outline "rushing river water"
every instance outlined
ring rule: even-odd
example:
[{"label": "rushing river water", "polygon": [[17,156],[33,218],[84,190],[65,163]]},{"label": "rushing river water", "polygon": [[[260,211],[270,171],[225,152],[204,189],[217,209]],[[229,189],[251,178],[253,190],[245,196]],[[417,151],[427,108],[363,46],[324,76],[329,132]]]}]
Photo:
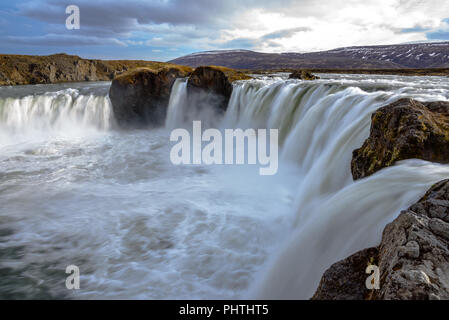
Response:
[{"label": "rushing river water", "polygon": [[[281,76],[235,83],[228,110],[223,117],[216,118],[211,114],[190,115],[184,103],[186,92],[185,80],[178,79],[173,88],[165,128],[124,131],[117,129],[108,96],[109,83],[95,83],[0,87],[0,298],[69,298],[73,299],[124,298],[150,299],[239,298],[309,298],[313,293],[325,269],[335,262],[359,250],[379,243],[384,226],[395,218],[401,210],[414,202],[435,182],[449,177],[449,166],[414,160],[408,160],[354,183],[349,172],[352,150],[360,146],[369,134],[370,116],[377,108],[403,97],[413,97],[421,101],[449,100],[449,84],[447,79],[435,77],[349,76],[324,75],[322,80],[307,82],[286,79]],[[174,166],[170,161],[170,129],[190,126],[195,116],[217,128],[279,128],[280,148],[279,172],[274,176],[260,176],[256,166]],[[67,265],[78,265],[81,273],[81,290],[69,291],[65,286]]]}]

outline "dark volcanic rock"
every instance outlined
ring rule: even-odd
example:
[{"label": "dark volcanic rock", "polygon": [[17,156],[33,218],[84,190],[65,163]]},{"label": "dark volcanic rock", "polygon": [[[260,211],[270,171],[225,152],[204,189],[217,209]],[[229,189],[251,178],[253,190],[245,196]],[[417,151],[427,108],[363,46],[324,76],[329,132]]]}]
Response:
[{"label": "dark volcanic rock", "polygon": [[[385,227],[380,246],[376,249],[363,250],[348,258],[333,265],[325,273],[319,287],[313,299],[359,299],[363,298],[379,300],[416,299],[449,299],[449,180],[445,180],[436,184],[427,192],[425,196],[407,210],[403,211],[396,220]],[[369,260],[376,261],[380,271],[380,289],[370,291],[366,289],[365,284],[366,275],[362,265]],[[360,273],[354,276],[354,272]]]},{"label": "dark volcanic rock", "polygon": [[351,167],[353,179],[359,179],[370,175],[385,167],[391,166],[397,161],[414,158],[443,163],[449,163],[449,102],[420,102],[410,99],[402,99],[396,102],[381,108],[373,114],[370,135],[361,148],[354,151]]},{"label": "dark volcanic rock", "polygon": [[123,127],[128,127],[152,125],[161,125],[165,120],[171,88],[176,78],[187,77],[189,70],[185,68],[179,68],[171,67],[159,70],[155,70],[146,68],[137,69],[117,77],[112,83],[109,94],[113,108],[115,116],[119,125]]},{"label": "dark volcanic rock", "polygon": [[310,80],[316,80],[321,78],[319,77],[314,75],[307,71],[303,70],[297,70],[290,74],[289,79],[293,79]]},{"label": "dark volcanic rock", "polygon": [[233,88],[231,83],[226,74],[219,67],[202,66],[195,69],[189,77],[187,86],[189,97],[193,97],[194,102],[190,103],[196,104],[200,103],[203,105],[213,106],[224,112],[227,108],[228,104]]},{"label": "dark volcanic rock", "polygon": [[377,248],[371,248],[358,252],[346,259],[336,263],[324,273],[318,288],[311,300],[333,300],[337,299],[342,300],[364,300],[368,292],[365,286],[365,282],[368,275],[365,272],[368,265],[377,263],[376,258],[378,253]]}]

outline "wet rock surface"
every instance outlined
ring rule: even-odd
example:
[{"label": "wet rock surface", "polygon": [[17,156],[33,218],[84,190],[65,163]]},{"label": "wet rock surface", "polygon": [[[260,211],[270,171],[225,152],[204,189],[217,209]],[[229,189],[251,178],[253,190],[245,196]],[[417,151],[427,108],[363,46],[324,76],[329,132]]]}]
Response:
[{"label": "wet rock surface", "polygon": [[355,180],[371,175],[381,169],[392,165],[401,160],[416,158],[434,162],[449,163],[449,102],[421,102],[410,99],[402,99],[376,111],[373,115],[370,136],[359,149],[354,151],[351,165],[352,175]]},{"label": "wet rock surface", "polygon": [[168,106],[171,88],[177,78],[187,77],[190,69],[170,67],[157,70],[146,68],[137,69],[119,76],[113,80],[109,93],[115,117],[118,123],[122,127],[138,127],[150,125],[157,126],[163,124],[165,120]]},{"label": "wet rock surface", "polygon": [[[325,272],[318,289],[313,298],[318,300],[325,299],[373,299],[378,300],[417,299],[430,300],[449,299],[449,180],[444,180],[434,185],[419,201],[403,212],[392,223],[388,224],[384,230],[381,243],[378,247],[361,251],[348,258],[334,264]],[[372,261],[380,268],[380,290],[367,290],[365,284],[365,279],[369,276],[365,273],[365,269]]]},{"label": "wet rock surface", "polygon": [[212,106],[224,112],[227,108],[233,88],[231,82],[225,72],[216,67],[204,66],[206,67],[198,67],[193,71],[188,80],[187,86],[189,98],[191,99],[190,105],[195,105],[195,107]]}]

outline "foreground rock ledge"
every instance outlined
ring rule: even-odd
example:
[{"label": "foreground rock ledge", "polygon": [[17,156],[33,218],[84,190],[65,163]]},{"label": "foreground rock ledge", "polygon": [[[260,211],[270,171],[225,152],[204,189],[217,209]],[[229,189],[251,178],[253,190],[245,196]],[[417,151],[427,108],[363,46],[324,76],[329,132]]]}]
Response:
[{"label": "foreground rock ledge", "polygon": [[160,69],[142,68],[136,69],[119,76],[113,80],[109,93],[115,117],[118,123],[122,127],[131,127],[151,125],[157,126],[162,124],[165,120],[168,106],[171,88],[176,78],[186,77],[190,73],[191,69],[187,67],[166,67]]},{"label": "foreground rock ledge", "polygon": [[351,167],[353,178],[358,179],[371,175],[381,169],[392,165],[397,161],[414,158],[435,162],[449,163],[449,102],[420,102],[410,99],[402,99],[396,102],[381,108],[373,114],[370,135],[361,148],[354,151]]},{"label": "foreground rock ledge", "polygon": [[[391,223],[385,228],[380,246],[361,251],[331,266],[325,273],[315,294],[312,299],[316,300],[371,299],[379,300],[416,299],[449,299],[449,180],[444,180],[434,185],[422,199],[400,214],[398,218]],[[368,290],[365,286],[365,281],[368,276],[364,271],[369,264],[374,264],[380,267],[380,290]]]}]

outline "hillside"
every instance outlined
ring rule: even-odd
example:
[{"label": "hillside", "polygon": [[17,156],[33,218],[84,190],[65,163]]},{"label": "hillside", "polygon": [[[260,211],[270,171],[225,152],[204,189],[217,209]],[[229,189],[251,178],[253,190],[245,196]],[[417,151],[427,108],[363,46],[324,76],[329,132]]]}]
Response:
[{"label": "hillside", "polygon": [[133,60],[95,60],[83,59],[77,56],[62,54],[54,54],[56,55],[44,56],[8,55],[0,55],[0,85],[11,85],[40,84],[64,82],[85,81],[106,81],[111,80],[117,75],[132,69],[143,67],[157,69],[168,66],[172,66],[172,64],[160,62]]},{"label": "hillside", "polygon": [[318,69],[397,69],[412,68],[416,69],[439,68],[449,68],[449,41],[441,43],[427,43],[394,45],[353,47],[341,48],[327,51],[306,53],[262,53],[244,50],[211,51],[196,53],[175,59],[168,62],[195,67],[202,65],[216,65],[238,69],[293,69],[297,68]]}]

